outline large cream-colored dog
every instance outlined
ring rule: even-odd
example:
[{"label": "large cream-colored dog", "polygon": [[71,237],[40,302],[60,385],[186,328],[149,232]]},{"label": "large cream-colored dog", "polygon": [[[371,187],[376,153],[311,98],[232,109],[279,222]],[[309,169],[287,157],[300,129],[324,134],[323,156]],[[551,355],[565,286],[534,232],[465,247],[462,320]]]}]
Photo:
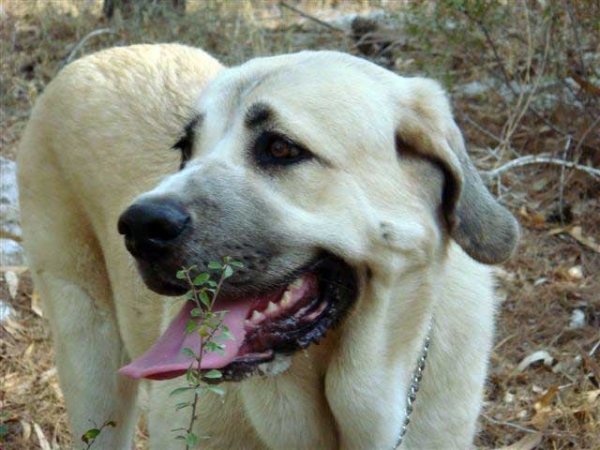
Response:
[{"label": "large cream-colored dog", "polygon": [[195,432],[211,437],[202,444],[211,449],[302,449],[387,450],[393,448],[405,419],[407,392],[431,324],[431,345],[419,392],[402,449],[466,449],[474,438],[493,332],[494,298],[490,265],[510,257],[518,235],[515,219],[490,196],[470,162],[444,92],[431,80],[398,76],[361,59],[333,52],[311,52],[257,59],[228,70],[201,50],[175,45],[141,45],[104,51],[70,64],[51,83],[35,107],[19,152],[19,176],[24,234],[31,270],[54,335],[59,375],[76,439],[95,422],[115,420],[117,428],[104,430],[94,448],[130,449],[139,408],[146,409],[152,449],[182,448],[171,429],[188,426],[190,410],[174,411],[182,397],[168,397],[173,388],[187,384],[179,376],[190,362],[179,352],[186,338],[181,326],[189,309],[181,297],[187,287],[174,276],[178,269],[196,264],[203,271],[208,263],[227,255],[245,264],[225,285],[219,305],[229,311],[226,321],[237,340],[227,344],[225,355],[206,356],[203,368],[220,368],[227,380],[224,400],[214,394],[201,396]]}]

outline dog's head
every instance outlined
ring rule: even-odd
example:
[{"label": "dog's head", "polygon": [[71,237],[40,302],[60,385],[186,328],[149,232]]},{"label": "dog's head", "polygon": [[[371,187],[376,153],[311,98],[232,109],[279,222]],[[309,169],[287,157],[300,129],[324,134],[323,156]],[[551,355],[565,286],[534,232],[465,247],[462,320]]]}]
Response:
[{"label": "dog's head", "polygon": [[[260,364],[309,345],[342,320],[355,303],[372,274],[397,270],[399,259],[403,268],[419,268],[443,259],[449,240],[454,239],[472,258],[487,264],[502,262],[512,254],[519,232],[514,218],[496,202],[484,186],[470,160],[443,90],[434,82],[420,78],[403,78],[365,61],[336,52],[305,52],[297,54],[253,60],[239,67],[222,71],[202,94],[193,117],[174,147],[181,155],[181,169],[138,198],[122,215],[118,225],[148,287],[165,295],[182,295],[189,287],[174,276],[181,267],[197,266],[203,272],[209,263],[227,256],[244,264],[223,286],[221,306],[229,311],[226,322],[239,342],[229,345],[224,356],[207,357],[203,368],[219,368],[231,379],[256,371]],[[186,370],[188,362],[157,367],[152,353],[129,374],[159,378],[179,374]],[[185,309],[178,320],[182,329],[189,310]],[[161,341],[156,344],[174,348],[184,345]]]}]

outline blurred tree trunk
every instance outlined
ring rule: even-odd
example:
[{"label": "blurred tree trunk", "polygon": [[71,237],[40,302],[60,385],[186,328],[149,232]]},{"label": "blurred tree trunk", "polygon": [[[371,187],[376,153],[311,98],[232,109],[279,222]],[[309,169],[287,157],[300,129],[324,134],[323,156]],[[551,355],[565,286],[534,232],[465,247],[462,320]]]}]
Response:
[{"label": "blurred tree trunk", "polygon": [[138,9],[154,5],[157,5],[161,3],[172,6],[175,10],[181,13],[185,12],[185,0],[167,0],[163,2],[155,0],[104,0],[102,10],[105,17],[112,18],[116,9],[119,9],[124,17],[130,16],[135,10],[137,5]]}]

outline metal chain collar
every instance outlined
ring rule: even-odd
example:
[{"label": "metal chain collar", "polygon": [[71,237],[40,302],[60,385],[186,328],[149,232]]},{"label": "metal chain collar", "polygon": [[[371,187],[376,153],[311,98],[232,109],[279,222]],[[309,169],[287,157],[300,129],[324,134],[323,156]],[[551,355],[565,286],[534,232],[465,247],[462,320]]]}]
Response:
[{"label": "metal chain collar", "polygon": [[410,422],[410,416],[413,410],[413,405],[416,399],[429,350],[432,327],[433,326],[429,325],[427,333],[416,368],[413,374],[406,401],[406,409],[405,418],[400,430],[398,437],[395,444],[391,450],[397,450],[401,445],[409,424]]}]

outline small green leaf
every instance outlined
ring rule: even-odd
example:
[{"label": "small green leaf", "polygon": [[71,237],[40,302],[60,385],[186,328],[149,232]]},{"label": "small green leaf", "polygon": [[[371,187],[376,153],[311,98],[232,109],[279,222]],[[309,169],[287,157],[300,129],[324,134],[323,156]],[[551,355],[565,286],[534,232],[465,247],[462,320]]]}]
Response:
[{"label": "small green leaf", "polygon": [[93,440],[100,434],[101,430],[96,428],[94,428],[87,431],[82,435],[81,440],[86,444]]},{"label": "small green leaf", "polygon": [[177,411],[185,408],[190,406],[192,405],[188,402],[183,402],[176,404],[175,409]]},{"label": "small green leaf", "polygon": [[115,426],[117,425],[115,421],[112,420],[105,422],[105,426],[113,427],[117,427]]},{"label": "small green leaf", "polygon": [[231,266],[225,266],[224,271],[224,276],[225,278],[229,278],[233,273],[233,270]]},{"label": "small green leaf", "polygon": [[201,291],[199,294],[199,298],[200,300],[207,308],[210,307],[210,299],[206,291]]},{"label": "small green leaf", "polygon": [[222,378],[222,374],[219,370],[213,369],[204,374],[204,378],[213,379],[217,379]]},{"label": "small green leaf", "polygon": [[225,394],[225,390],[222,387],[218,386],[210,385],[205,386],[205,388],[217,394],[218,395],[222,396]]},{"label": "small green leaf", "polygon": [[223,321],[228,311],[224,310],[220,311],[218,311],[214,313],[214,314],[217,318],[219,321]]},{"label": "small green leaf", "polygon": [[190,367],[186,373],[186,382],[187,380],[188,384],[193,385],[197,384],[198,378],[198,377],[195,370],[191,367]]},{"label": "small green leaf", "polygon": [[201,308],[195,308],[190,311],[190,316],[194,318],[201,316],[203,311],[202,310]]},{"label": "small green leaf", "polygon": [[222,331],[218,338],[222,340],[231,340],[235,341],[235,337],[228,331]]},{"label": "small green leaf", "polygon": [[[217,282],[210,280],[206,283],[211,287],[215,287],[219,284]],[[212,292],[214,292],[213,290]]]},{"label": "small green leaf", "polygon": [[201,338],[205,338],[209,336],[210,334],[210,332],[206,325],[201,325],[198,330],[198,334]]},{"label": "small green leaf", "polygon": [[188,300],[194,300],[194,292],[192,291],[188,291],[185,295],[185,299]]},{"label": "small green leaf", "polygon": [[186,438],[186,442],[189,447],[195,447],[197,444],[198,440],[197,436],[193,433],[189,432]]},{"label": "small green leaf", "polygon": [[244,267],[243,263],[242,263],[238,261],[231,261],[230,264],[231,266],[239,268],[243,268]]},{"label": "small green leaf", "polygon": [[170,396],[177,395],[181,393],[186,392],[192,389],[192,387],[181,387],[176,389],[175,389],[168,395]]},{"label": "small green leaf", "polygon": [[177,270],[176,277],[178,279],[182,279],[180,280],[186,279],[186,270],[179,270],[178,272]]},{"label": "small green leaf", "polygon": [[206,283],[210,278],[210,274],[206,273],[201,273],[193,280],[193,284],[196,286],[200,286]]},{"label": "small green leaf", "polygon": [[208,267],[210,269],[221,269],[222,267],[221,263],[213,261],[214,262],[209,262]]},{"label": "small green leaf", "polygon": [[204,347],[205,351],[210,352],[215,352],[218,354],[222,355],[226,352],[224,352],[225,345],[220,343],[210,341],[205,343]]},{"label": "small green leaf", "polygon": [[196,355],[193,351],[193,350],[187,347],[181,349],[181,353],[190,358],[196,359]]},{"label": "small green leaf", "polygon": [[198,327],[199,326],[197,322],[191,320],[187,322],[186,327],[185,333],[188,334],[190,334],[194,332]]}]

